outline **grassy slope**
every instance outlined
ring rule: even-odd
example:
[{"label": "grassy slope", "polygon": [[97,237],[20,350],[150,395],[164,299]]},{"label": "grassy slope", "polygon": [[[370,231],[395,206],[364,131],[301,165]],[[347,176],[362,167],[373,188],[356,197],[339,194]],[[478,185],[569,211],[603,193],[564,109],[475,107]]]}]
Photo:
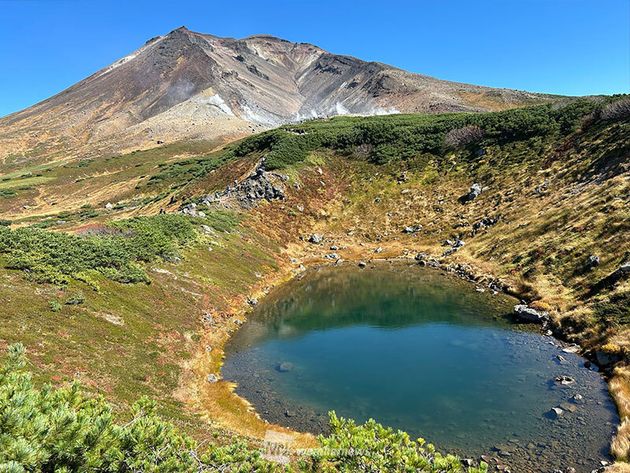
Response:
[{"label": "grassy slope", "polygon": [[[85,224],[178,207],[181,202],[221,188],[247,170],[262,155],[270,156],[270,163],[292,177],[286,201],[262,205],[244,214],[242,223],[231,232],[205,236],[184,250],[181,264],[161,262],[149,265],[150,285],[123,285],[99,277],[100,293],[75,280],[65,288],[31,283],[19,272],[0,269],[0,299],[4,301],[0,338],[4,344],[20,340],[28,346],[41,379],[66,380],[79,373],[86,384],[108,395],[122,410],[142,393],[158,398],[170,417],[188,423],[195,434],[204,435],[202,424],[181,406],[184,400],[210,418],[250,435],[260,436],[266,428],[246,413],[247,407],[230,395],[228,387],[205,383],[205,374],[219,369],[222,344],[241,315],[248,294],[263,293],[266,286],[287,276],[295,266],[288,263],[292,255],[305,262],[320,261],[327,248],[304,245],[300,237],[316,228],[331,241],[348,247],[337,252],[347,259],[371,258],[377,245],[385,248],[383,255],[413,254],[421,250],[441,255],[443,240],[460,234],[467,246],[444,261],[471,263],[478,270],[502,277],[527,299],[551,310],[565,334],[595,348],[610,340],[622,347],[628,342],[626,307],[614,301],[630,291],[627,281],[591,297],[587,289],[615,269],[628,255],[628,157],[630,126],[627,120],[597,121],[574,131],[551,128],[516,139],[500,140],[491,130],[480,144],[445,150],[442,145],[447,130],[479,122],[477,116],[457,115],[432,117],[397,116],[365,119],[340,118],[263,134],[208,157],[200,148],[155,151],[141,157],[138,168],[131,165],[134,156],[116,158],[126,162],[124,173],[101,172],[99,161],[86,164],[116,189],[119,185],[128,190],[92,200],[100,210],[81,209],[79,167],[53,185],[41,184],[37,195],[55,195],[67,213],[51,219],[40,214],[48,213],[49,207],[40,207],[19,223],[62,221],[53,228],[73,230]],[[356,130],[377,129],[382,125],[405,133],[380,136],[381,142],[363,144]],[[78,290],[86,294],[86,302],[76,306],[64,305],[60,312],[50,312],[50,300],[63,300]],[[474,202],[464,205],[457,200],[473,182],[481,182],[485,191]],[[498,224],[472,237],[471,224],[486,216],[501,216]],[[12,217],[23,202],[19,196],[0,201],[4,217]],[[603,263],[593,272],[579,271],[589,254],[600,254]],[[630,392],[622,367],[612,384],[619,393]],[[131,200],[109,212],[101,208],[105,201]],[[423,224],[421,233],[402,235],[403,226]],[[204,313],[212,314],[216,324],[210,327],[203,325]],[[628,447],[621,444],[617,452],[623,457]],[[14,169],[10,179],[26,174]],[[65,192],[66,186],[76,186],[77,192]],[[200,153],[199,159],[189,160],[189,156]],[[486,125],[495,123],[492,113]],[[204,347],[213,346],[208,357]],[[229,163],[212,172],[222,162]]]}]

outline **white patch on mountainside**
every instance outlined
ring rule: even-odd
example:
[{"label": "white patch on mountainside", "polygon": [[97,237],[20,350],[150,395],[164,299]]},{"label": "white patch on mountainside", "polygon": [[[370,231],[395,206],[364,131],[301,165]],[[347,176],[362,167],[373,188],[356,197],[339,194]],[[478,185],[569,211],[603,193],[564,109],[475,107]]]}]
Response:
[{"label": "white patch on mountainside", "polygon": [[350,114],[349,110],[345,107],[344,107],[342,103],[338,102],[335,105],[334,114],[337,115],[348,115]]},{"label": "white patch on mountainside", "polygon": [[281,118],[258,107],[257,106],[255,111],[251,106],[247,104],[241,104],[242,111],[241,116],[246,120],[255,123],[271,126],[277,126],[282,124],[286,122],[286,120],[282,120]]},{"label": "white patch on mountainside", "polygon": [[364,115],[384,115],[397,114],[401,113],[399,110],[393,107],[387,108],[377,107],[373,107],[369,112]]},{"label": "white patch on mountainside", "polygon": [[[230,107],[226,103],[218,94],[216,94],[206,99],[205,99],[205,103],[215,106],[228,115],[234,116],[234,114]],[[204,103],[204,98],[199,97],[200,103]],[[196,100],[198,97],[194,97]]]}]

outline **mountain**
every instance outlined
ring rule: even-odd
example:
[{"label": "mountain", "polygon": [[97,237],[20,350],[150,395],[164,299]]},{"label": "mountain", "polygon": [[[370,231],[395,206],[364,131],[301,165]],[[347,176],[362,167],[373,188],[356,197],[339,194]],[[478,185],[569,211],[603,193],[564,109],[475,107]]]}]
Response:
[{"label": "mountain", "polygon": [[311,44],[292,42],[266,35],[235,39],[197,33],[183,27],[147,41],[141,48],[56,95],[32,107],[0,119],[0,159],[21,161],[38,156],[82,156],[124,151],[187,139],[201,139],[226,141],[281,124],[311,118],[348,114],[369,115],[409,112],[481,111],[502,109],[549,100],[549,96],[505,89],[497,89],[444,81],[375,62],[366,62],[352,57],[333,54]]}]

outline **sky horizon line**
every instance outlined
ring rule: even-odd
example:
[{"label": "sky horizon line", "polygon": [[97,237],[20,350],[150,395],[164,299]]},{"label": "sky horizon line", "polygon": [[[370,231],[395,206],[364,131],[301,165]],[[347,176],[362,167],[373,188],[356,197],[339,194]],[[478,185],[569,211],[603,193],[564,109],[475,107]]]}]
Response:
[{"label": "sky horizon line", "polygon": [[[404,0],[392,0],[392,4],[409,10],[408,16],[389,10],[370,13],[368,8],[354,9],[351,2],[280,0],[266,9],[249,0],[243,0],[251,12],[244,16],[228,6],[189,2],[189,7],[172,10],[173,18],[156,17],[146,22],[147,7],[157,10],[169,3],[165,0],[140,0],[128,8],[128,15],[121,19],[114,7],[71,0],[30,1],[0,0],[7,16],[0,29],[0,63],[10,64],[13,74],[0,75],[0,118],[20,112],[52,97],[138,49],[150,38],[164,35],[183,26],[196,33],[235,38],[268,35],[295,42],[307,42],[335,54],[351,56],[370,62],[379,62],[411,72],[453,82],[571,97],[624,94],[630,93],[630,26],[622,18],[630,12],[630,2],[611,0],[607,9],[596,9],[586,0],[547,2],[543,0],[523,0],[522,4],[539,7],[531,11],[509,2],[486,0],[473,8],[462,0],[450,0],[449,4],[459,6],[459,14],[454,15],[434,0],[415,3]],[[317,8],[321,4],[336,5],[339,15],[331,18]],[[357,21],[348,25],[341,20],[349,11]],[[203,20],[210,12],[226,21],[217,22]],[[413,31],[403,25],[415,25],[421,19],[423,28]],[[401,22],[400,28],[386,24],[389,18]],[[532,18],[537,20],[535,34],[526,35],[534,24]],[[311,18],[303,28],[305,10],[309,11]],[[585,36],[588,29],[601,33],[597,36]],[[72,24],[74,35],[68,35],[68,24]],[[7,37],[22,39],[11,44]],[[49,16],[57,17],[58,22],[50,23]],[[321,17],[333,24],[320,24]],[[373,2],[366,0],[363,7],[369,7]],[[448,32],[442,27],[450,21]],[[29,17],[31,22],[18,21]],[[569,3],[575,8],[567,10]]]}]

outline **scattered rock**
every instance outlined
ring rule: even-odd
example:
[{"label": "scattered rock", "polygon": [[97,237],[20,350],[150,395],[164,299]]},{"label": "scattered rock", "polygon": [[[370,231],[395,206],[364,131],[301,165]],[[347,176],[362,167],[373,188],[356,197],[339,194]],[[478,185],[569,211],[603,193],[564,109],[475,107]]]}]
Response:
[{"label": "scattered rock", "polygon": [[197,210],[197,204],[195,203],[190,203],[180,207],[179,211],[181,214],[188,215],[192,217],[205,217],[205,213],[201,211]]},{"label": "scattered rock", "polygon": [[333,260],[337,260],[340,259],[339,255],[336,253],[325,254],[324,258]]},{"label": "scattered rock", "polygon": [[247,303],[252,306],[256,306],[258,304],[258,300],[255,298],[249,298],[248,296]]},{"label": "scattered rock", "polygon": [[461,203],[466,203],[471,201],[475,199],[481,194],[482,190],[482,186],[478,183],[474,183],[470,188],[468,193],[460,197],[460,199],[459,199]]},{"label": "scattered rock", "polygon": [[514,306],[514,313],[517,319],[520,321],[528,323],[542,323],[547,321],[549,317],[547,312],[539,311],[528,306],[524,304],[518,304]]},{"label": "scattered rock", "polygon": [[423,252],[416,254],[414,258],[417,262],[426,262],[429,257],[430,256],[426,253]]},{"label": "scattered rock", "polygon": [[564,402],[559,405],[559,407],[564,411],[573,413],[577,411],[577,407],[575,404],[571,404],[566,402]]},{"label": "scattered rock", "polygon": [[562,364],[566,362],[566,360],[563,356],[559,355],[555,355],[557,356],[555,357],[558,362],[558,363]]},{"label": "scattered rock", "polygon": [[340,248],[338,246],[334,245],[332,247],[331,245],[329,249],[332,251],[336,251]]},{"label": "scattered rock", "polygon": [[465,242],[458,237],[454,240],[445,240],[444,245],[452,247],[443,252],[442,256],[448,256],[454,253],[459,250],[459,249],[465,245]]},{"label": "scattered rock", "polygon": [[417,225],[413,226],[405,226],[402,232],[406,234],[413,234],[419,232],[421,229],[422,231],[422,225]]},{"label": "scattered rock", "polygon": [[600,367],[609,367],[615,364],[623,359],[623,354],[621,349],[617,345],[611,344],[607,344],[600,349],[595,351],[595,356],[597,363]]},{"label": "scattered rock", "polygon": [[219,202],[229,198],[234,198],[242,206],[246,208],[252,207],[259,201],[264,199],[268,201],[284,199],[285,195],[284,182],[288,181],[288,176],[265,171],[265,158],[262,158],[255,170],[246,178],[240,182],[236,181],[223,191],[204,197],[202,203],[206,205]]},{"label": "scattered rock", "polygon": [[218,382],[219,379],[217,375],[212,373],[207,375],[207,381],[210,383],[214,383]]},{"label": "scattered rock", "polygon": [[112,210],[114,206],[112,203],[108,202],[105,206],[106,209],[108,210]]},{"label": "scattered rock", "polygon": [[574,395],[571,398],[572,401],[578,403],[582,401],[583,400],[583,396],[580,394],[578,393]]},{"label": "scattered rock", "polygon": [[318,234],[311,234],[308,239],[308,242],[311,243],[316,244],[320,244],[323,240],[323,236]]},{"label": "scattered rock", "polygon": [[630,262],[627,262],[623,264],[615,271],[618,273],[622,275],[630,275]]},{"label": "scattered rock", "polygon": [[288,362],[282,362],[277,365],[276,370],[280,372],[288,372],[292,370],[293,370],[294,367],[292,363]]},{"label": "scattered rock", "polygon": [[554,380],[557,384],[564,385],[570,385],[575,383],[575,379],[569,376],[565,375],[560,375],[562,376],[557,376]]},{"label": "scattered rock", "polygon": [[203,233],[207,235],[212,235],[216,233],[213,228],[205,224],[202,224],[201,227]]},{"label": "scattered rock", "polygon": [[377,247],[374,251],[374,253],[378,254],[383,252],[383,248],[381,247]]},{"label": "scattered rock", "polygon": [[358,265],[361,268],[365,268],[366,266],[366,262],[362,261],[360,261],[359,260]]},{"label": "scattered rock", "polygon": [[587,266],[590,270],[591,269],[600,265],[600,257],[596,255],[590,255],[587,260]]},{"label": "scattered rock", "polygon": [[473,235],[482,230],[489,227],[494,226],[497,222],[498,224],[499,218],[497,217],[484,217],[479,221],[475,222],[472,227],[472,231]]},{"label": "scattered rock", "polygon": [[570,353],[574,354],[579,352],[580,351],[580,347],[577,345],[572,345],[565,347],[561,350],[565,353]]}]

